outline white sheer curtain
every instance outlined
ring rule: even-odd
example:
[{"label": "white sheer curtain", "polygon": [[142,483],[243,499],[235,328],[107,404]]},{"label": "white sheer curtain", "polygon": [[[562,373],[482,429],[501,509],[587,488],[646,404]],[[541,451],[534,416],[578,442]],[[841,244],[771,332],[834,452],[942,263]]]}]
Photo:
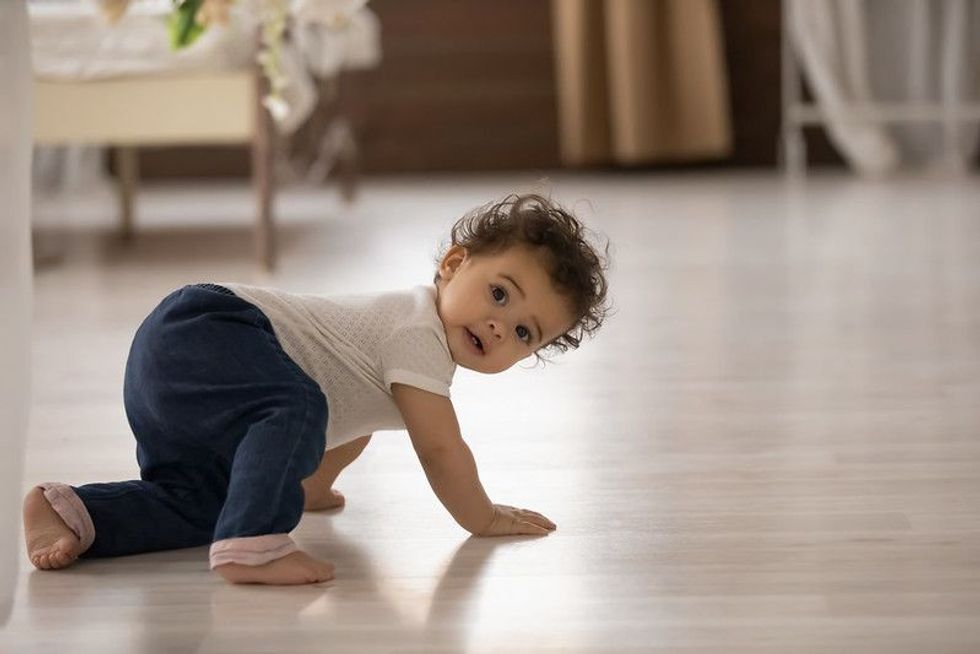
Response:
[{"label": "white sheer curtain", "polygon": [[901,103],[904,107],[941,106],[949,108],[980,102],[980,0],[786,0],[783,7],[789,13],[791,40],[816,101],[827,116],[828,134],[848,162],[862,174],[883,175],[901,166],[941,166],[964,171],[977,153],[977,121],[874,123],[854,121],[847,106],[874,102]]},{"label": "white sheer curtain", "polygon": [[0,444],[4,452],[0,459],[0,624],[5,624],[10,614],[16,583],[19,558],[20,499],[29,404],[31,287],[30,226],[29,220],[31,151],[33,124],[32,74],[25,0],[0,0],[0,206],[4,207],[0,215],[0,309],[4,317],[0,321]]}]

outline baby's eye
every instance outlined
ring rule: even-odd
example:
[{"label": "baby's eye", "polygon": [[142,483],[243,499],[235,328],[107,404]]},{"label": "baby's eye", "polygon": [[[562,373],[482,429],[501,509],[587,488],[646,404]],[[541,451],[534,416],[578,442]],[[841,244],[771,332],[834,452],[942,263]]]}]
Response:
[{"label": "baby's eye", "polygon": [[531,331],[522,325],[520,325],[516,328],[516,332],[520,340],[526,343],[529,343],[531,339]]},{"label": "baby's eye", "polygon": [[506,291],[502,288],[498,286],[492,286],[491,289],[493,298],[498,304],[502,304],[506,301],[507,295]]}]

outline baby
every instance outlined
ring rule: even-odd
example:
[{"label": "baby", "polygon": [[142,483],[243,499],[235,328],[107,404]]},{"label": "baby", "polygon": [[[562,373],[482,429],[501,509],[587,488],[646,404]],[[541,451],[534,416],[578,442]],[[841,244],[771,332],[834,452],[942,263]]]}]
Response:
[{"label": "baby", "polygon": [[492,503],[481,485],[473,456],[462,437],[448,391],[456,365],[484,373],[497,373],[532,355],[578,347],[583,335],[595,333],[606,315],[606,261],[587,241],[581,223],[550,200],[537,195],[514,195],[468,213],[452,227],[450,248],[441,256],[433,284],[405,291],[337,298],[294,294],[237,284],[197,284],[174,291],[149,314],[135,335],[126,366],[124,396],[127,416],[136,440],[141,480],[71,486],[49,482],[33,488],[23,500],[27,555],[38,569],[64,568],[80,557],[105,557],[210,544],[210,567],[232,583],[297,584],[322,582],[333,578],[333,565],[300,551],[289,535],[305,511],[340,507],[345,498],[331,487],[340,472],[361,453],[375,430],[406,429],[433,491],[455,520],[473,535],[548,534],[556,525],[538,512]]}]

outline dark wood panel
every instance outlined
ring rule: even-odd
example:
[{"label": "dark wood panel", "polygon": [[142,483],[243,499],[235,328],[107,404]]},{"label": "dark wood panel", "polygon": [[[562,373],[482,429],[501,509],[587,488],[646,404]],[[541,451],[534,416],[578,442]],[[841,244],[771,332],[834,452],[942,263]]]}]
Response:
[{"label": "dark wood panel", "polygon": [[[363,171],[401,171],[514,169],[558,166],[558,152],[549,0],[511,0],[488,2],[473,0],[427,0],[413,3],[400,0],[373,0],[370,7],[379,15],[382,27],[383,62],[376,70],[344,77],[342,87],[360,139]],[[172,174],[203,175],[248,174],[247,150],[237,149],[166,148],[143,153],[142,170],[147,177]]]},{"label": "dark wood panel", "polygon": [[383,0],[372,4],[384,27],[385,64],[372,74],[354,82],[369,85],[362,92],[361,129],[365,170],[387,171],[416,170],[472,170],[558,166],[557,132],[551,34],[550,4],[548,0],[485,2],[470,0],[428,0],[424,3]]},{"label": "dark wood panel", "polygon": [[[728,72],[733,130],[733,153],[727,163],[739,166],[772,166],[776,164],[781,120],[781,13],[779,0],[721,0],[719,4],[722,19]],[[806,138],[811,162],[838,164],[842,163],[821,129],[807,130]]]},{"label": "dark wood panel", "polygon": [[[382,27],[383,62],[376,70],[344,76],[341,86],[359,136],[365,172],[526,169],[557,167],[559,162],[549,0],[412,0],[372,0],[371,7],[379,16]],[[716,165],[731,166],[772,166],[776,161],[780,119],[780,0],[719,1],[729,76],[734,148],[730,158]],[[140,159],[144,177],[248,175],[248,148],[215,148],[172,148],[145,150]],[[841,161],[820,129],[807,132],[811,163],[837,163]]]}]

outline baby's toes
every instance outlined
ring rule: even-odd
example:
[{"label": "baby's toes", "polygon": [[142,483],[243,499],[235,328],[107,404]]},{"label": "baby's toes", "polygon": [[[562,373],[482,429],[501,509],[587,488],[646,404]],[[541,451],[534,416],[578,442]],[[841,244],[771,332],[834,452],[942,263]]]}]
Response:
[{"label": "baby's toes", "polygon": [[319,583],[329,581],[334,578],[334,567],[331,563],[322,561],[317,561],[313,568],[313,583]]},{"label": "baby's toes", "polygon": [[36,568],[43,570],[48,570],[64,568],[74,562],[77,556],[68,551],[56,546],[50,546],[34,552],[28,558]]}]

